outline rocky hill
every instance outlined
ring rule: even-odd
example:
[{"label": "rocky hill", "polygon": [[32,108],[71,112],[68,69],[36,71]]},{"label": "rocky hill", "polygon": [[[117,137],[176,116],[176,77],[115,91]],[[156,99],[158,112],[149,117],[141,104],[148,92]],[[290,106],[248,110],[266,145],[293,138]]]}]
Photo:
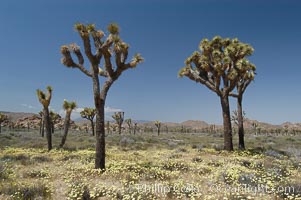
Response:
[{"label": "rocky hill", "polygon": [[[14,122],[15,126],[20,127],[27,128],[28,126],[32,128],[36,128],[40,126],[40,118],[37,114],[33,113],[17,112],[4,112],[0,111],[2,113],[8,115],[9,121]],[[286,122],[279,125],[275,125],[246,118],[244,124],[245,129],[253,129],[255,124],[262,129],[269,129],[267,130],[276,129],[282,129],[280,128],[291,130],[295,129],[296,130],[301,130],[301,123],[296,123]],[[187,128],[196,129],[201,129],[208,128],[212,125],[215,125],[215,128],[219,129],[222,128],[222,125],[210,124],[204,121],[196,120],[188,120],[180,123],[168,122],[162,122],[162,127],[177,128],[183,127]],[[79,120],[71,123],[73,128],[78,127],[82,128],[86,127],[90,123],[86,120]],[[137,122],[140,127],[150,127],[155,128],[154,122],[150,121],[132,120]],[[55,123],[55,128],[63,128],[64,119],[59,117]],[[7,122],[2,125],[8,125]],[[127,127],[125,124],[122,126]],[[112,124],[114,123],[112,120]]]}]

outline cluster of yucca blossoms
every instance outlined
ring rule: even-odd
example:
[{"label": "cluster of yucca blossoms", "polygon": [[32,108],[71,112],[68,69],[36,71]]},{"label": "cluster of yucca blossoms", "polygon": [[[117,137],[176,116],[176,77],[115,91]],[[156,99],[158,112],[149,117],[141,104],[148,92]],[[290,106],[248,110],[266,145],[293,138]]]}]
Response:
[{"label": "cluster of yucca blossoms", "polygon": [[[105,60],[105,66],[97,69],[99,75],[105,77],[109,77],[116,81],[123,71],[129,68],[135,68],[137,64],[141,63],[144,59],[139,54],[135,54],[130,63],[125,63],[127,59],[129,46],[127,43],[123,42],[119,36],[119,27],[115,24],[111,24],[108,26],[108,30],[110,33],[107,38],[103,41],[105,35],[102,30],[96,30],[94,24],[90,24],[86,26],[80,23],[75,25],[75,28],[79,33],[84,43],[85,53],[90,61],[94,66],[100,64],[101,57],[103,56]],[[69,45],[65,45],[61,47],[61,53],[64,55],[61,61],[65,66],[73,68],[77,68],[87,75],[92,77],[92,73],[84,67],[84,58],[78,45],[74,43]],[[90,35],[93,39],[96,52],[93,56],[92,50],[91,52]],[[111,62],[111,57],[114,52],[115,56],[115,61],[116,67],[113,66]],[[78,60],[78,64],[72,59],[71,53],[75,54]]]}]

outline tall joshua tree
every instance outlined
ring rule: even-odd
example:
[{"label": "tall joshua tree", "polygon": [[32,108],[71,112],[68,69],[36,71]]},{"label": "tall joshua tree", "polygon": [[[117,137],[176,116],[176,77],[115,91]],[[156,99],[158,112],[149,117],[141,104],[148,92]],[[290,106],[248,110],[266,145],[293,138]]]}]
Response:
[{"label": "tall joshua tree", "polygon": [[52,148],[52,141],[51,124],[49,111],[49,107],[52,95],[52,90],[51,86],[47,86],[47,95],[42,91],[38,89],[36,92],[40,103],[42,104],[43,108],[43,114],[44,120],[43,118],[45,128],[46,130],[46,134],[48,145],[48,150],[49,152]]},{"label": "tall joshua tree", "polygon": [[94,108],[90,108],[86,107],[85,109],[80,112],[81,117],[86,119],[90,121],[92,130],[92,134],[93,136],[95,135],[94,124],[94,118],[96,114],[96,109]]},{"label": "tall joshua tree", "polygon": [[239,141],[238,145],[239,149],[243,150],[245,149],[244,134],[243,119],[244,121],[244,114],[242,106],[243,95],[246,89],[249,85],[254,79],[256,67],[252,64],[250,64],[247,73],[244,73],[238,80],[236,87],[236,94],[234,93],[230,93],[230,96],[237,98],[237,113],[238,131]]},{"label": "tall joshua tree", "polygon": [[132,122],[131,118],[127,119],[126,118],[125,122],[128,126],[129,130],[130,135],[131,134],[132,126]]},{"label": "tall joshua tree", "polygon": [[121,134],[122,126],[124,119],[124,112],[115,112],[113,116],[112,117],[116,122],[116,123],[118,126],[118,131],[119,135]]},{"label": "tall joshua tree", "polygon": [[63,108],[66,112],[66,114],[64,124],[64,134],[61,141],[60,148],[62,148],[63,147],[65,143],[67,138],[68,132],[70,125],[71,114],[73,110],[77,107],[76,102],[72,101],[74,102],[69,102],[66,100],[64,100],[63,107]]},{"label": "tall joshua tree", "polygon": [[[63,56],[62,60],[61,60],[64,65],[71,68],[77,68],[83,72],[87,76],[91,78],[93,83],[93,89],[94,101],[96,112],[96,147],[95,168],[105,169],[105,108],[104,110],[107,93],[112,85],[126,69],[134,68],[144,60],[139,54],[136,54],[130,62],[127,62],[129,45],[121,40],[119,33],[119,27],[115,24],[110,24],[107,28],[109,32],[108,36],[104,39],[104,32],[96,29],[94,24],[85,25],[80,23],[75,25],[75,30],[79,33],[84,45],[84,50],[89,62],[90,62],[91,69],[89,70],[84,67],[84,58],[78,45],[74,44],[67,46],[65,45],[61,47],[61,52]],[[100,86],[99,76],[106,78],[102,86]],[[77,63],[72,57],[71,52],[75,55],[78,61]],[[95,51],[95,52],[92,51],[91,42],[92,38]],[[104,59],[104,66],[100,66],[100,62],[103,57]],[[112,56],[114,56],[115,65],[113,67]]]},{"label": "tall joshua tree", "polygon": [[156,127],[157,127],[157,131],[158,137],[160,135],[161,123],[160,121],[156,121],[154,122]]},{"label": "tall joshua tree", "polygon": [[8,120],[8,116],[2,113],[0,113],[0,134],[2,130],[1,131],[1,127],[2,123]]},{"label": "tall joshua tree", "polygon": [[240,42],[237,38],[233,39],[226,38],[224,39],[216,35],[210,42],[207,38],[202,40],[199,46],[200,50],[193,53],[185,62],[186,66],[179,71],[179,76],[181,77],[185,76],[192,80],[205,86],[219,96],[222,109],[224,132],[224,150],[233,151],[232,131],[230,114],[229,97],[230,93],[234,90],[241,78],[248,74],[251,74],[254,67],[245,57],[252,55],[254,49],[248,44]]}]

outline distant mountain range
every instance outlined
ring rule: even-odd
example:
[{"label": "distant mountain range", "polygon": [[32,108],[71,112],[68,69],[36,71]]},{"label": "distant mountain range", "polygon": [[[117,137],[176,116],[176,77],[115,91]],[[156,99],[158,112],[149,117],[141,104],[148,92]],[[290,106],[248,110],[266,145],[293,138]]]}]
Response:
[{"label": "distant mountain range", "polygon": [[[301,123],[295,123],[287,122],[277,125],[275,125],[268,123],[250,119],[245,119],[244,124],[245,129],[250,129],[254,126],[251,125],[254,123],[258,124],[258,126],[264,129],[272,129],[283,128],[285,127],[289,129],[297,129],[301,130]],[[179,127],[183,126],[187,128],[200,129],[208,127],[214,124],[210,124],[204,121],[198,120],[188,120],[180,123],[170,122],[162,122],[162,126],[167,126],[171,128]],[[8,115],[9,119],[14,122],[20,119],[30,117],[38,114],[32,113],[18,112],[14,112],[0,111],[0,112],[5,114]],[[143,120],[132,120],[140,124],[146,126],[154,126],[154,125],[153,121]],[[78,119],[74,120],[76,124],[84,125],[82,124],[87,123],[88,123],[88,121],[80,118],[76,118]],[[215,123],[216,128],[222,128],[222,125],[216,125]]]}]

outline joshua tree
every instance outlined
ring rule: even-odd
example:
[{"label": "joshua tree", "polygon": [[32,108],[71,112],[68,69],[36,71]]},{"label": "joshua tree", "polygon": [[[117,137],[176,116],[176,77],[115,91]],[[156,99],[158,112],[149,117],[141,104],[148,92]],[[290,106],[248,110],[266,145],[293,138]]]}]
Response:
[{"label": "joshua tree", "polygon": [[116,122],[118,126],[118,130],[120,136],[121,133],[122,126],[124,119],[124,112],[115,112],[113,116],[112,117]]},{"label": "joshua tree", "polygon": [[238,128],[239,144],[239,148],[240,150],[244,150],[245,149],[244,138],[244,131],[243,122],[245,118],[245,113],[244,111],[240,112],[241,111],[234,110],[232,113],[231,117],[231,121],[232,121],[236,124]]},{"label": "joshua tree", "polygon": [[39,114],[40,122],[40,134],[43,138],[44,136],[44,127],[45,129],[44,120],[43,111],[41,111],[37,114]]},{"label": "joshua tree", "polygon": [[[78,45],[74,44],[67,46],[61,46],[61,52],[63,56],[61,61],[66,66],[72,68],[77,68],[83,72],[86,75],[92,79],[93,85],[94,102],[96,110],[96,147],[95,168],[105,169],[105,117],[104,110],[106,97],[109,90],[112,85],[126,69],[134,68],[143,61],[143,58],[137,53],[131,61],[127,63],[129,45],[122,41],[119,35],[119,27],[115,24],[109,24],[108,29],[109,33],[106,39],[104,39],[104,32],[96,29],[94,24],[86,25],[79,23],[74,26],[83,41],[85,53],[90,63],[91,69],[89,70],[84,67],[84,58]],[[99,76],[103,77],[106,79],[102,87],[100,85]],[[74,61],[70,53],[74,53],[78,60],[78,62]],[[95,51],[96,53],[92,52],[91,41],[92,37]],[[104,65],[102,68],[100,65],[101,58],[104,58]],[[115,56],[115,66],[114,68],[111,57]]]},{"label": "joshua tree", "polygon": [[239,149],[243,150],[245,149],[244,136],[244,129],[243,125],[244,115],[243,111],[242,106],[243,95],[246,89],[249,85],[254,79],[255,72],[256,68],[255,65],[250,64],[247,73],[245,73],[239,78],[236,86],[237,94],[231,93],[229,94],[232,96],[236,98],[237,98],[237,117],[238,127],[239,145]]},{"label": "joshua tree", "polygon": [[134,124],[134,131],[133,129],[134,135],[136,134],[137,126],[138,123],[136,121]]},{"label": "joshua tree", "polygon": [[129,130],[130,135],[131,134],[132,126],[132,121],[129,117],[129,119],[126,119],[125,122],[128,126]]},{"label": "joshua tree", "polygon": [[54,128],[55,130],[54,126],[57,120],[61,118],[61,116],[59,114],[52,111],[50,111],[50,115],[51,127],[51,133],[54,133]]},{"label": "joshua tree", "polygon": [[43,108],[43,114],[44,120],[43,118],[45,128],[46,130],[46,134],[48,145],[48,150],[49,152],[52,148],[52,139],[51,128],[51,124],[49,112],[49,107],[52,95],[52,90],[51,86],[47,86],[47,91],[48,91],[47,95],[42,91],[38,89],[36,92],[40,103],[42,104]]},{"label": "joshua tree", "polygon": [[251,124],[253,128],[255,131],[255,135],[259,134],[258,133],[259,126],[258,123],[254,122]]},{"label": "joshua tree", "polygon": [[110,121],[107,121],[106,126],[107,133],[110,134],[111,127],[110,126]]},{"label": "joshua tree", "polygon": [[64,134],[61,141],[60,148],[62,148],[63,147],[65,143],[67,138],[68,132],[70,125],[71,114],[73,110],[77,107],[76,102],[72,101],[74,102],[69,102],[66,100],[64,100],[63,107],[63,108],[66,112],[66,114],[64,124]]},{"label": "joshua tree", "polygon": [[156,121],[154,122],[156,127],[157,127],[157,133],[159,137],[160,134],[161,122],[160,121]]},{"label": "joshua tree", "polygon": [[8,120],[8,116],[2,113],[0,113],[0,134],[1,132],[1,127],[2,123]]},{"label": "joshua tree", "polygon": [[232,40],[228,38],[224,39],[216,35],[210,42],[208,39],[203,39],[200,44],[200,50],[193,53],[185,62],[186,66],[179,71],[179,77],[187,76],[188,78],[205,86],[218,95],[220,99],[222,109],[224,132],[224,150],[233,151],[232,132],[230,113],[229,98],[230,93],[235,89],[241,79],[246,76],[250,77],[254,76],[254,72],[255,66],[248,61],[245,57],[252,55],[254,49],[249,45],[241,42],[236,38]]},{"label": "joshua tree", "polygon": [[80,112],[81,117],[86,119],[90,121],[92,130],[92,134],[93,136],[95,135],[94,126],[94,118],[96,114],[96,109],[94,108],[90,108],[86,107],[85,109],[84,107],[84,110]]}]

